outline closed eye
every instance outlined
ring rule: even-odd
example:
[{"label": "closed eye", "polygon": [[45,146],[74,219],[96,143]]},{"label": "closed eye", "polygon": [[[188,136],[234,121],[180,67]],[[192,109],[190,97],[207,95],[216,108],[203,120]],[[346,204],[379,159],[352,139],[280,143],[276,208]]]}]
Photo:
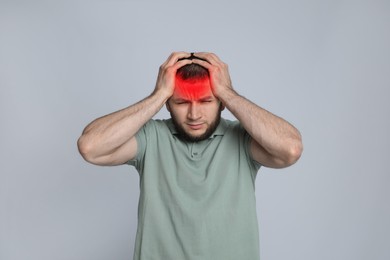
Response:
[{"label": "closed eye", "polygon": [[201,97],[200,102],[204,103],[208,103],[214,101],[214,98],[211,96],[206,96],[202,98]]},{"label": "closed eye", "polygon": [[185,104],[189,102],[190,101],[182,100],[176,100],[175,103],[178,104]]}]

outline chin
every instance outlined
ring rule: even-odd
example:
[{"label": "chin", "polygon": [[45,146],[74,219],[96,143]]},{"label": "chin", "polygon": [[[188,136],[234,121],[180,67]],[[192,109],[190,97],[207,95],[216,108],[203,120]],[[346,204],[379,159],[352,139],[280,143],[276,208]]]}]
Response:
[{"label": "chin", "polygon": [[202,133],[199,133],[195,135],[190,133],[193,131],[199,131],[197,130],[191,130],[193,129],[186,130],[188,129],[186,125],[182,125],[177,122],[175,117],[174,117],[171,112],[172,120],[172,121],[175,127],[178,132],[180,138],[186,141],[191,142],[199,142],[207,139],[212,135],[219,124],[220,120],[220,113],[217,117],[211,124],[206,124],[205,129],[203,129]]}]

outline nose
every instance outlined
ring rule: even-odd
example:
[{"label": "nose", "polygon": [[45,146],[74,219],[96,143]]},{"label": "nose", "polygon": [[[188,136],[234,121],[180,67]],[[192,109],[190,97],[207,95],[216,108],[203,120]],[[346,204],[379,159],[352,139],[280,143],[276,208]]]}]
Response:
[{"label": "nose", "polygon": [[188,111],[188,115],[187,115],[189,119],[194,120],[196,120],[200,118],[201,117],[201,113],[200,108],[195,102],[192,102],[189,107]]}]

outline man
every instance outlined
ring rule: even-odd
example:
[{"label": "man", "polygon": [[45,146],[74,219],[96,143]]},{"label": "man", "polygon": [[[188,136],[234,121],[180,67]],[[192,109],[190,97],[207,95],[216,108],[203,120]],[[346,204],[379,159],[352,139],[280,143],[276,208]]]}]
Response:
[{"label": "man", "polygon": [[[127,163],[136,167],[140,175],[140,196],[138,218],[138,226],[134,256],[135,260],[188,260],[198,259],[205,260],[252,260],[259,259],[259,247],[254,184],[256,175],[261,165],[266,167],[281,168],[291,165],[297,161],[303,151],[300,133],[291,124],[267,111],[241,96],[233,89],[227,65],[213,53],[197,53],[175,52],[161,66],[153,93],[141,101],[124,109],[97,119],[87,126],[78,142],[80,152],[87,161],[99,165],[118,165]],[[151,119],[165,104],[172,118],[164,121]],[[220,117],[221,112],[226,107],[238,120],[230,121]]]}]

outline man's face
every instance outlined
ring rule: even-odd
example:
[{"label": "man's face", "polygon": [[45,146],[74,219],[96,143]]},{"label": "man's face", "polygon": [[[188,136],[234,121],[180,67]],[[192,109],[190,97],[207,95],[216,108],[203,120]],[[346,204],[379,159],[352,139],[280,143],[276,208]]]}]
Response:
[{"label": "man's face", "polygon": [[217,127],[219,123],[221,111],[223,108],[219,100],[213,95],[210,84],[209,78],[206,78],[198,80],[186,80],[176,79],[176,84],[174,93],[167,103],[167,108],[169,111],[176,129],[182,138],[188,141],[195,142],[207,139],[214,131]]}]

